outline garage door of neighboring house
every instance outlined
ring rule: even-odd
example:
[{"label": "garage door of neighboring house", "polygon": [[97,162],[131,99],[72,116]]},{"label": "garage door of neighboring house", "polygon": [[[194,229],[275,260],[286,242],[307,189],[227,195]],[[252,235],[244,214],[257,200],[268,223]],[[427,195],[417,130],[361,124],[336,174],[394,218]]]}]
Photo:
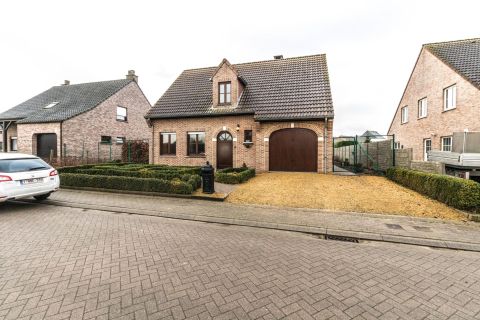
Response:
[{"label": "garage door of neighboring house", "polygon": [[308,129],[298,128],[294,128],[290,129],[282,129],[272,133],[269,140],[269,171],[283,171],[306,172],[317,172],[317,153],[318,141],[316,133]]},{"label": "garage door of neighboring house", "polygon": [[57,155],[57,136],[58,135],[49,133],[50,134],[38,134],[37,137],[37,155],[41,158],[47,159],[51,156],[56,157]]}]

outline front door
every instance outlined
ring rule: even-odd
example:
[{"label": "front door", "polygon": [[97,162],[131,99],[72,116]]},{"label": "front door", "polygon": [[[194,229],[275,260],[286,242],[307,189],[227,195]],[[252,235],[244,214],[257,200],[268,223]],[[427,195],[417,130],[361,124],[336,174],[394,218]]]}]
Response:
[{"label": "front door", "polygon": [[51,157],[56,157],[57,155],[57,136],[58,135],[49,133],[50,134],[38,134],[37,137],[37,156],[44,159],[48,159]]},{"label": "front door", "polygon": [[431,151],[432,147],[432,143],[431,139],[424,139],[424,161],[428,161],[428,152]]},{"label": "front door", "polygon": [[218,134],[217,139],[217,169],[232,168],[233,166],[233,139],[230,133],[226,131],[223,131]]}]

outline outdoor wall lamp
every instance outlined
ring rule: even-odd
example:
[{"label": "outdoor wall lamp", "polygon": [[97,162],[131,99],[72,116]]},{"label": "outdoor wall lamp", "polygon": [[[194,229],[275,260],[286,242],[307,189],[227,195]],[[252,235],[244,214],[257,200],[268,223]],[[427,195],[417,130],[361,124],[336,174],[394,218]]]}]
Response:
[{"label": "outdoor wall lamp", "polygon": [[237,132],[240,131],[240,126],[241,125],[237,124],[236,129]]}]

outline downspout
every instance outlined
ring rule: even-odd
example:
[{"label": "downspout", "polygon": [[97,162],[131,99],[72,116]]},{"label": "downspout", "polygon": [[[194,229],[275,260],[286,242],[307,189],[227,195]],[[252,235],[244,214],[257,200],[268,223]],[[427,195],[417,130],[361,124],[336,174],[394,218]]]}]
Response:
[{"label": "downspout", "polygon": [[328,160],[327,151],[327,133],[328,119],[326,116],[324,119],[324,136],[323,141],[324,147],[323,145],[324,162],[323,160],[324,166],[324,174],[328,173],[327,172],[327,158]]},{"label": "downspout", "polygon": [[[62,166],[63,162],[63,121],[61,121],[60,124],[60,166]],[[38,149],[38,146],[37,147]],[[57,156],[58,158],[58,155]]]},{"label": "downspout", "polygon": [[152,151],[151,164],[154,164],[155,162],[155,151],[154,147],[155,129],[154,127],[155,123],[154,121],[149,120],[152,126],[152,134],[151,149]]}]

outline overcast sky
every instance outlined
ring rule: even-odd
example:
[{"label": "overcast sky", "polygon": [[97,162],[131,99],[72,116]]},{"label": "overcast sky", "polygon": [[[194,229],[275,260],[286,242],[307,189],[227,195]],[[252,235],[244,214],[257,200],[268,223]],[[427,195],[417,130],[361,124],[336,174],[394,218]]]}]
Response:
[{"label": "overcast sky", "polygon": [[300,0],[278,1],[141,1],[104,0],[88,1],[22,1],[0,2],[0,102],[0,111],[6,110],[67,79],[74,83],[88,82],[123,78],[129,69],[134,69],[139,76],[139,84],[153,105],[183,69],[218,65],[224,56],[232,63],[238,63],[269,59],[278,54],[290,57],[322,53],[327,54],[335,111],[334,131],[336,135],[361,133],[367,129],[386,133],[422,44],[426,43],[480,37],[479,15],[480,1],[412,1],[408,0],[394,1],[306,1]]}]

